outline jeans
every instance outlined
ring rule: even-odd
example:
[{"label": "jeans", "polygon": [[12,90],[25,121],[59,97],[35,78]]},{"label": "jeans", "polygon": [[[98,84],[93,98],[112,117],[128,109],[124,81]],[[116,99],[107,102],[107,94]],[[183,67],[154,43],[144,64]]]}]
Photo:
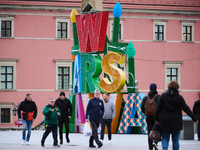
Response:
[{"label": "jeans", "polygon": [[198,120],[197,129],[197,135],[200,140],[200,120]]},{"label": "jeans", "polygon": [[53,145],[58,145],[57,134],[57,125],[46,125],[45,127],[45,131],[42,138],[41,143],[44,144],[45,140],[51,131],[52,131],[52,133],[54,141]]},{"label": "jeans", "polygon": [[166,132],[162,131],[162,146],[163,150],[168,150],[169,142],[170,138],[170,134],[172,134],[172,140],[173,146],[172,144],[173,150],[179,150],[179,141],[180,131],[178,131]]},{"label": "jeans", "polygon": [[111,129],[112,119],[102,119],[101,122],[101,130],[100,139],[102,139],[103,141],[104,137],[105,125],[107,125],[108,133],[108,139],[111,140]]},{"label": "jeans", "polygon": [[[22,119],[22,126],[23,124],[22,132],[22,139],[28,141],[29,141],[31,135],[32,121],[33,120],[28,120]],[[27,138],[26,136],[26,127],[28,131]]]},{"label": "jeans", "polygon": [[60,141],[63,141],[63,123],[65,125],[66,133],[66,140],[68,138],[69,134],[69,119],[66,119],[62,120],[64,119],[59,119],[59,129]]},{"label": "jeans", "polygon": [[92,145],[93,145],[93,144],[94,139],[96,143],[98,146],[101,142],[99,140],[98,134],[97,130],[101,121],[101,119],[97,120],[94,120],[90,119],[90,121],[92,128],[92,135],[90,137],[89,144]]}]

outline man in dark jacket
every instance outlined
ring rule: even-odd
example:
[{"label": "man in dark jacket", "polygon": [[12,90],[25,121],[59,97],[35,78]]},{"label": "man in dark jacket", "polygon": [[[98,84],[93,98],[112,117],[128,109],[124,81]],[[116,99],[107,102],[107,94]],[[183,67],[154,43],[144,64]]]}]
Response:
[{"label": "man in dark jacket", "polygon": [[[157,89],[157,85],[155,83],[151,83],[153,84],[150,84],[150,90],[148,94],[148,98],[146,95],[143,99],[141,107],[143,113],[145,114],[145,102],[149,99],[147,98],[152,99],[154,98],[156,105],[157,105],[158,100],[160,96],[161,95],[158,95]],[[156,149],[157,147],[157,143],[155,140],[155,144],[154,144],[152,139],[150,138],[149,137],[150,132],[152,129],[154,125],[154,116],[146,116],[146,119],[148,131],[148,138],[149,150],[153,150],[153,145]]]},{"label": "man in dark jacket", "polygon": [[65,97],[65,93],[63,92],[61,92],[60,95],[60,97],[56,100],[55,105],[57,105],[59,108],[61,112],[61,117],[59,117],[59,130],[60,140],[60,144],[63,144],[63,124],[65,124],[66,134],[66,139],[68,144],[70,142],[69,135],[69,125],[70,119],[72,115],[72,105],[70,101],[70,100]]},{"label": "man in dark jacket", "polygon": [[[98,146],[99,149],[102,145],[103,146],[102,142],[99,141],[98,133],[97,130],[98,128],[104,113],[104,108],[103,101],[99,98],[100,94],[100,90],[95,90],[94,96],[93,98],[89,100],[89,102],[87,106],[86,113],[86,122],[89,122],[90,121],[92,128],[92,135],[90,136],[89,145],[90,148],[95,148],[94,144],[93,143],[94,139],[95,141]],[[89,115],[89,120],[88,118]]]},{"label": "man in dark jacket", "polygon": [[[193,112],[196,116],[198,120],[197,129],[197,134],[199,142],[200,140],[200,99],[198,100],[196,101],[193,107]],[[200,98],[200,96],[198,97]]]},{"label": "man in dark jacket", "polygon": [[44,107],[43,111],[44,117],[45,115],[44,123],[45,127],[45,131],[42,138],[41,142],[41,146],[44,147],[45,140],[51,131],[52,131],[52,133],[54,141],[53,146],[56,147],[61,147],[58,145],[57,134],[57,130],[58,120],[58,116],[62,115],[60,113],[60,112],[59,108],[55,105],[53,104],[55,104],[55,100],[52,98],[49,99],[49,103],[48,105]]},{"label": "man in dark jacket", "polygon": [[[29,144],[29,140],[30,140],[32,124],[35,119],[37,115],[37,107],[34,101],[32,101],[32,95],[28,93],[26,96],[25,100],[20,103],[18,110],[18,114],[19,120],[22,120],[22,126],[23,124],[22,133],[22,143],[21,143],[22,145],[26,144],[27,145]],[[26,127],[28,130],[27,138],[26,136]],[[22,114],[21,116],[21,112],[22,110]]]}]

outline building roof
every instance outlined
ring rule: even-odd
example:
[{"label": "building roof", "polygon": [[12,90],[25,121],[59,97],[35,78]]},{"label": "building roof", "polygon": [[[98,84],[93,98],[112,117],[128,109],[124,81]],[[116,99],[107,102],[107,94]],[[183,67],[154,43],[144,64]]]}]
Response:
[{"label": "building roof", "polygon": [[[200,11],[200,0],[102,0],[104,8],[113,8],[116,3],[116,2],[120,2],[121,5],[123,9],[133,9],[152,10],[171,10],[190,11]],[[19,0],[1,0],[0,3],[0,5],[10,5],[29,6],[43,6],[62,7],[81,7],[82,0]]]}]

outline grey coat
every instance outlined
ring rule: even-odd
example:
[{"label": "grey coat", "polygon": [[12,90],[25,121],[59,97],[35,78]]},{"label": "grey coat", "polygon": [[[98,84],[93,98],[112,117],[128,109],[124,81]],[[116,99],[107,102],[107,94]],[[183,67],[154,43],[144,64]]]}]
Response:
[{"label": "grey coat", "polygon": [[104,105],[104,112],[103,119],[114,119],[115,115],[115,108],[114,103],[109,100],[108,102],[103,101]]}]

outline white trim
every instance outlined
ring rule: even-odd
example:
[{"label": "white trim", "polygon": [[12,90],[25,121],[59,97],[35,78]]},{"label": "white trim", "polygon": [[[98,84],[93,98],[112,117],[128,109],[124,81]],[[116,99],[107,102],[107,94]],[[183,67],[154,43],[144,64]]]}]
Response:
[{"label": "white trim", "polygon": [[3,90],[3,91],[16,90],[16,60],[15,62],[9,61],[11,62],[6,62],[5,59],[1,60],[0,58],[0,82],[1,80],[1,66],[12,66],[13,68],[13,89],[1,89],[1,83],[0,86],[0,91]]},{"label": "white trim", "polygon": [[178,75],[177,78],[178,76],[178,81],[177,81],[179,85],[179,90],[181,90],[181,66],[182,62],[181,61],[177,62],[171,61],[172,62],[168,61],[170,62],[164,61],[166,62],[162,62],[165,64],[165,90],[167,90],[168,83],[167,82],[167,77],[166,79],[167,75],[167,68],[178,68]]},{"label": "white trim", "polygon": [[[60,89],[58,89],[58,67],[69,67],[70,68],[70,72],[69,77],[70,75],[70,80],[69,84],[72,83],[72,60],[54,60],[54,61],[56,64],[56,88],[54,89],[58,90],[62,90]],[[62,89],[65,90],[70,90],[68,89]],[[69,87],[70,89],[70,84]]]},{"label": "white trim", "polygon": [[[182,36],[182,42],[194,42],[194,25],[195,21],[182,21],[181,19],[181,25],[182,31],[181,35],[182,33],[181,38]],[[190,41],[184,41],[183,30],[184,25],[185,26],[191,26],[192,28],[192,34],[191,32],[192,36],[192,40]]]},{"label": "white trim", "polygon": [[[119,39],[119,41],[123,41],[124,39],[123,33],[125,31],[123,30],[124,28],[123,29],[124,18],[123,20],[121,19],[120,18],[121,30],[121,39]],[[112,36],[113,24],[112,26],[113,22],[113,19],[109,19],[110,23],[110,40],[112,40]]]},{"label": "white trim", "polygon": [[[200,92],[200,88],[199,90],[197,89],[191,90],[183,89],[185,90],[180,90],[178,91],[185,92]],[[147,92],[151,90],[148,89],[141,89],[137,91],[141,92]],[[161,92],[166,91],[166,89],[165,89],[160,89],[156,91]]]},{"label": "white trim", "polygon": [[[167,20],[152,20],[153,22],[153,40],[156,41],[164,41],[162,42],[166,41],[166,24]],[[164,32],[163,30],[164,34],[163,32],[164,36],[163,38],[165,39],[162,40],[156,40],[155,37],[155,25],[163,25],[164,27]]]},{"label": "white trim", "polygon": [[[70,19],[65,18],[67,17],[60,19],[62,18],[58,17],[60,18],[54,17],[56,20],[56,39],[70,39]],[[67,38],[57,38],[57,23],[59,22],[66,22],[67,24]]]},{"label": "white trim", "polygon": [[13,38],[14,36],[14,16],[0,16],[0,29],[1,27],[1,22],[2,20],[11,21],[11,37],[1,37],[1,29],[0,32],[0,37],[3,38]]},{"label": "white trim", "polygon": [[0,117],[0,124],[13,124],[13,116],[12,112],[13,104],[8,104],[10,103],[7,104],[3,103],[1,104],[0,102],[0,111],[1,113],[1,108],[10,108],[10,122],[8,123],[1,123],[1,114]]}]

